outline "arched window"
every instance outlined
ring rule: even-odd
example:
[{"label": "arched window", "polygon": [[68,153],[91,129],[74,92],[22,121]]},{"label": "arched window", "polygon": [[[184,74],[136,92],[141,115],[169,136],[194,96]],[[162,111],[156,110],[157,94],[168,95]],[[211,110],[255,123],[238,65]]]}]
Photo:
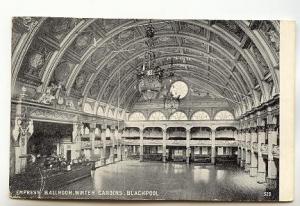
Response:
[{"label": "arched window", "polygon": [[206,112],[202,111],[198,111],[196,112],[192,115],[191,120],[210,120],[210,118],[208,114]]},{"label": "arched window", "polygon": [[84,112],[93,114],[94,113],[92,108],[90,104],[89,103],[85,103],[84,106],[83,111],[84,109]]},{"label": "arched window", "polygon": [[176,112],[171,115],[169,119],[172,120],[188,120],[187,115],[185,113],[178,111]]},{"label": "arched window", "polygon": [[234,116],[232,115],[233,114],[227,111],[221,111],[219,112],[215,115],[215,120],[233,120],[234,118]]},{"label": "arched window", "polygon": [[100,105],[97,110],[97,115],[99,115],[103,116],[104,114],[104,113],[103,109]]},{"label": "arched window", "polygon": [[129,117],[129,121],[141,121],[146,120],[145,115],[144,117],[143,113],[139,112],[136,112],[132,113]]},{"label": "arched window", "polygon": [[164,114],[161,112],[158,111],[154,112],[150,115],[149,120],[166,120],[166,118]]}]

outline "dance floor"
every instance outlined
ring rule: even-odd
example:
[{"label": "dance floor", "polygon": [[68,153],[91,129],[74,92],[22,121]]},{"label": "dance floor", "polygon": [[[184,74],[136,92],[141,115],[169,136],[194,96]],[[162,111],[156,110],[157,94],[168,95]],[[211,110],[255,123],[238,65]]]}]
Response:
[{"label": "dance floor", "polygon": [[[115,163],[104,167],[99,168],[93,173],[91,177],[83,179],[59,189],[67,191],[69,190],[81,192],[81,198],[100,199],[141,199],[158,200],[162,199],[175,200],[233,200],[237,201],[242,200],[263,200],[265,185],[256,183],[256,178],[250,176],[235,165],[219,166],[221,165],[207,165],[195,164],[187,165],[183,163],[172,163],[150,162],[142,162],[132,160]],[[75,197],[80,198],[80,195]]]}]

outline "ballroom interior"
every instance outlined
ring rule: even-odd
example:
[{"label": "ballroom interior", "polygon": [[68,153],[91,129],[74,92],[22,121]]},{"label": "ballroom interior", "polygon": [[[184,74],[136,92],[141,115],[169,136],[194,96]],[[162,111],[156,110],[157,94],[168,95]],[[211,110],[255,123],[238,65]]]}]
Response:
[{"label": "ballroom interior", "polygon": [[[17,189],[22,178],[30,173],[45,174],[45,179],[52,179],[44,186],[52,189],[62,183],[61,187],[70,189],[81,188],[103,190],[109,188],[117,191],[119,179],[127,178],[129,187],[135,180],[139,186],[145,188],[150,176],[154,187],[163,193],[164,190],[174,191],[163,198],[170,199],[206,199],[227,198],[261,199],[265,198],[278,199],[280,139],[279,134],[279,21],[192,20],[55,18],[37,17],[16,17],[12,19],[11,100],[10,173],[11,188]],[[85,171],[86,166],[94,171],[92,176]],[[168,182],[168,178],[172,178],[172,183]],[[103,182],[97,187],[97,181]],[[207,190],[203,190],[203,185],[207,186]]]}]

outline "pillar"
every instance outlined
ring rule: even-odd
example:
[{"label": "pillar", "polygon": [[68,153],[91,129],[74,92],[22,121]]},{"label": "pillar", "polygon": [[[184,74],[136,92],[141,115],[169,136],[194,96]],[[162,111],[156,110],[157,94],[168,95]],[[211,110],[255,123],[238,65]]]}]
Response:
[{"label": "pillar", "polygon": [[113,163],[114,163],[115,159],[114,157],[114,153],[116,144],[116,139],[117,133],[116,135],[117,129],[113,126],[112,126],[110,131],[112,132],[110,134],[112,145],[110,149],[110,155],[109,159],[110,157],[110,162]]},{"label": "pillar", "polygon": [[237,152],[237,165],[240,165],[241,157],[241,148],[239,144]]},{"label": "pillar", "polygon": [[267,188],[270,190],[276,190],[274,189],[278,188],[278,177],[276,163],[275,165],[273,154],[272,152],[274,144],[275,145],[277,145],[277,135],[276,125],[274,124],[270,124],[268,125],[267,126],[268,145],[268,165],[267,184]]},{"label": "pillar", "polygon": [[[81,139],[82,134],[81,132],[83,129],[83,124],[78,122],[79,123],[73,123],[73,124],[72,141],[74,145],[75,143],[75,149],[74,154],[75,152],[75,158],[79,158],[81,155],[81,148],[82,150]],[[57,146],[57,155],[61,154],[60,153],[60,143],[58,143]]]},{"label": "pillar", "polygon": [[246,154],[245,156],[246,153],[245,148],[246,150],[245,146],[246,148],[246,136],[244,128],[242,131],[241,129],[241,158],[240,167],[243,168],[245,167],[245,158]]},{"label": "pillar", "polygon": [[116,135],[117,145],[117,157],[118,161],[122,161],[122,152],[121,137],[120,131],[118,128],[116,131],[117,137]]},{"label": "pillar", "polygon": [[191,152],[190,143],[191,136],[190,132],[190,128],[187,128],[186,131],[186,163],[189,164],[190,162],[190,154]]},{"label": "pillar", "polygon": [[216,151],[215,146],[215,129],[212,129],[211,134],[211,143],[212,141],[211,150],[211,163],[214,164],[215,164]]},{"label": "pillar", "polygon": [[[20,103],[16,105],[16,117],[14,121],[12,123],[14,124],[14,128],[12,131],[13,142],[14,154],[14,171],[12,171],[12,173],[17,174],[19,174],[25,171],[27,162],[27,144],[29,139],[33,133],[34,129],[33,124],[33,120],[32,120],[26,116],[28,115],[24,112],[24,108],[21,103]],[[22,87],[22,91],[24,91],[24,95],[25,97],[26,87],[24,90]],[[21,94],[20,96],[20,100],[21,102],[23,96]]]},{"label": "pillar", "polygon": [[106,133],[107,125],[103,124],[105,125],[101,125],[101,137],[102,145],[101,160],[101,165],[105,165],[106,163]]},{"label": "pillar", "polygon": [[251,142],[250,139],[250,131],[248,128],[245,132],[246,141],[245,152],[245,171],[248,172],[250,171],[251,161],[251,151],[249,150],[250,148],[248,147],[251,147],[250,142]]},{"label": "pillar", "polygon": [[140,128],[140,161],[143,161],[143,152],[144,154],[143,149],[143,128]]},{"label": "pillar", "polygon": [[163,146],[162,144],[163,150],[162,160],[165,164],[166,160],[166,157],[167,159],[166,154],[166,130],[167,132],[166,128],[164,128],[162,129],[163,135]]},{"label": "pillar", "polygon": [[240,165],[241,159],[241,135],[240,137],[241,133],[239,130],[237,133],[238,146],[237,155],[237,165]]},{"label": "pillar", "polygon": [[257,156],[254,151],[253,148],[253,144],[256,143],[257,143],[257,137],[256,128],[254,127],[252,127],[250,131],[251,133],[251,158],[250,175],[251,177],[255,177],[257,176],[257,172],[258,164]]},{"label": "pillar", "polygon": [[96,123],[90,123],[90,127],[89,134],[91,146],[91,159],[94,160],[95,156],[95,135]]},{"label": "pillar", "polygon": [[266,165],[262,155],[261,148],[261,144],[264,144],[265,142],[265,138],[266,136],[265,131],[265,127],[263,126],[259,126],[257,127],[258,143],[258,165],[257,178],[257,182],[260,183],[265,183],[266,179],[265,180],[266,174]]}]

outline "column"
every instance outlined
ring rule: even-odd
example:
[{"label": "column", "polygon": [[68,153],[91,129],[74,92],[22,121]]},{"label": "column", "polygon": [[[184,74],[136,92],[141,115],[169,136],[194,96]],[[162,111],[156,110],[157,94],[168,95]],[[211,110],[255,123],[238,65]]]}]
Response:
[{"label": "column", "polygon": [[[79,122],[77,123],[73,123],[72,141],[75,145],[75,152],[74,150],[75,154],[75,158],[79,158],[81,155],[81,138],[82,134],[81,131],[83,130],[83,126],[81,122],[80,124]],[[60,153],[60,143],[58,143],[57,146],[57,155],[61,154]]]},{"label": "column", "polygon": [[273,152],[272,154],[273,146],[276,145],[277,145],[277,134],[276,125],[274,124],[271,124],[267,125],[268,144],[268,165],[267,184],[267,188],[270,190],[275,190],[278,186],[278,180],[277,167],[274,161]]},{"label": "column", "polygon": [[89,124],[90,126],[89,134],[91,146],[91,160],[95,160],[95,135],[96,123],[91,123]]},{"label": "column", "polygon": [[237,153],[237,165],[240,165],[241,157],[241,141],[240,134],[241,134],[239,130],[237,133],[238,148]]},{"label": "column", "polygon": [[115,127],[113,126],[112,125],[110,132],[111,130],[110,136],[112,144],[111,148],[110,149],[110,155],[109,159],[110,157],[110,162],[113,163],[114,163],[114,153],[116,142],[116,131],[117,131]]},{"label": "column", "polygon": [[105,165],[106,163],[106,133],[107,125],[103,124],[105,125],[101,125],[101,137],[102,145],[101,160],[101,165]]},{"label": "column", "polygon": [[254,127],[252,127],[250,131],[251,133],[251,161],[250,172],[250,176],[253,177],[257,176],[257,171],[258,163],[257,156],[254,151],[253,148],[253,144],[256,143],[257,143],[257,137],[256,128]]},{"label": "column", "polygon": [[241,158],[240,167],[243,168],[245,167],[245,152],[246,154],[245,148],[246,144],[245,139],[245,131],[243,128],[241,131]]},{"label": "column", "polygon": [[240,165],[241,157],[241,150],[240,146],[238,146],[237,155],[237,165]]},{"label": "column", "polygon": [[250,144],[251,140],[250,142],[250,132],[248,128],[245,132],[246,140],[245,155],[245,171],[248,172],[250,171],[251,161],[251,151],[249,150],[250,148],[248,147],[252,146]]},{"label": "column", "polygon": [[167,129],[165,128],[162,129],[163,135],[163,145],[162,143],[163,151],[162,160],[165,164],[166,160],[166,133]]},{"label": "column", "polygon": [[186,163],[189,164],[190,162],[190,156],[191,152],[190,143],[191,136],[190,132],[190,128],[187,128],[186,131]]},{"label": "column", "polygon": [[140,128],[140,161],[143,161],[143,152],[144,154],[143,149],[143,128]]},{"label": "column", "polygon": [[266,174],[266,164],[263,158],[261,150],[261,144],[264,144],[265,142],[265,138],[266,136],[265,131],[265,127],[263,126],[259,126],[257,127],[258,143],[258,165],[257,178],[257,182],[260,183],[265,183],[266,179],[265,180]]},{"label": "column", "polygon": [[215,146],[215,129],[213,128],[211,132],[211,140],[212,144],[211,149],[211,163],[214,164],[215,164],[216,151]]},{"label": "column", "polygon": [[[16,107],[16,117],[14,121],[13,120],[14,128],[12,131],[12,135],[14,140],[13,144],[14,150],[14,161],[15,159],[14,167],[14,171],[12,171],[12,173],[17,174],[19,174],[25,171],[26,167],[27,159],[27,144],[29,139],[33,133],[34,129],[33,124],[33,120],[29,119],[26,115],[22,109],[24,109],[25,108],[21,104],[17,104]],[[26,89],[21,88],[25,94]],[[21,97],[20,100],[22,100]]]},{"label": "column", "polygon": [[118,129],[116,130],[117,134],[116,138],[117,140],[117,157],[118,161],[122,161],[122,152],[121,137],[120,130]]}]

